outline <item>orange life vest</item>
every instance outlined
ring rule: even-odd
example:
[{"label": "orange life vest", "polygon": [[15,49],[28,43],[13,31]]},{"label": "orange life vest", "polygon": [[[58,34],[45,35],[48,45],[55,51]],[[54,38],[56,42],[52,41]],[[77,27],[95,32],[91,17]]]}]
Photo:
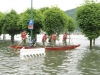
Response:
[{"label": "orange life vest", "polygon": [[25,39],[26,37],[26,32],[22,32],[21,37],[22,35],[22,39]]},{"label": "orange life vest", "polygon": [[47,37],[45,34],[42,38],[42,42],[46,41]]},{"label": "orange life vest", "polygon": [[67,34],[63,34],[63,40],[66,40],[67,38]]},{"label": "orange life vest", "polygon": [[56,40],[56,34],[53,34],[52,36],[52,40]]}]

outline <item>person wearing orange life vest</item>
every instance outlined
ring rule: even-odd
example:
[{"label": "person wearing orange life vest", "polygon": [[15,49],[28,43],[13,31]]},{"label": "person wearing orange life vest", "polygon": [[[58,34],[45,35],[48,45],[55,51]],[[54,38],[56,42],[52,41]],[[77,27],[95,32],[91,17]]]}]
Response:
[{"label": "person wearing orange life vest", "polygon": [[27,36],[26,31],[23,31],[21,34],[22,39],[24,43],[25,46],[26,43],[26,34]]},{"label": "person wearing orange life vest", "polygon": [[51,37],[52,43],[53,48],[56,44],[56,35],[58,34],[53,34]]},{"label": "person wearing orange life vest", "polygon": [[43,47],[45,47],[45,43],[47,39],[47,34],[44,34],[42,38]]},{"label": "person wearing orange life vest", "polygon": [[67,34],[65,32],[63,35],[63,46],[66,46],[67,44],[66,40],[67,38]]}]

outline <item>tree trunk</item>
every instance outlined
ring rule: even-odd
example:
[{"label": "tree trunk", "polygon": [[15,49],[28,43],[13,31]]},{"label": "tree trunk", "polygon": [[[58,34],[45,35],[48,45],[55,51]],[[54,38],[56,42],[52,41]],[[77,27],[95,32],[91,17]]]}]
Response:
[{"label": "tree trunk", "polygon": [[14,41],[14,35],[11,35],[11,42],[13,45]]},{"label": "tree trunk", "polygon": [[3,34],[3,40],[5,40],[6,36],[5,38],[5,34]]},{"label": "tree trunk", "polygon": [[95,45],[95,39],[93,39],[93,45]]},{"label": "tree trunk", "polygon": [[92,50],[92,39],[90,39],[90,50]]}]

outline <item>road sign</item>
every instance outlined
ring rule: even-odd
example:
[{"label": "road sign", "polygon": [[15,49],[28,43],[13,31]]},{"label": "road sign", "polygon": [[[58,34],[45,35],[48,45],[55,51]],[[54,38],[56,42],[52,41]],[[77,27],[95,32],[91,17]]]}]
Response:
[{"label": "road sign", "polygon": [[28,24],[28,29],[33,29],[34,27],[34,20],[30,20]]}]

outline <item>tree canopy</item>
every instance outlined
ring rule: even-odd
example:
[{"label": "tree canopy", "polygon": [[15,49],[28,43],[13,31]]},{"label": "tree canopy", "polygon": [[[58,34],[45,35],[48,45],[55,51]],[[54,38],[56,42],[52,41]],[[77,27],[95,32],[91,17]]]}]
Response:
[{"label": "tree canopy", "polygon": [[4,16],[5,16],[1,11],[0,13],[0,36],[2,33],[2,29],[4,21]]},{"label": "tree canopy", "polygon": [[50,35],[54,33],[58,33],[59,34],[63,31],[64,31],[65,26],[68,25],[68,17],[65,12],[61,10],[57,7],[54,7],[50,8],[44,12],[44,31],[48,33],[48,35]]},{"label": "tree canopy", "polygon": [[14,41],[14,35],[19,33],[20,31],[20,26],[17,24],[19,17],[15,10],[12,9],[9,13],[6,13],[5,18],[3,20],[3,25],[2,29],[3,33],[7,33],[7,34],[11,35],[12,44]]},{"label": "tree canopy", "polygon": [[[34,21],[34,27],[33,32],[34,36],[37,34],[39,34],[43,26],[42,24],[43,22],[43,16],[40,10],[32,9],[33,13],[32,17],[34,18],[32,18]],[[21,30],[25,30],[29,32],[30,32],[28,29],[28,23],[31,18],[31,10],[28,8],[26,11],[20,14],[20,19],[19,24],[21,24],[23,29]]]},{"label": "tree canopy", "polygon": [[76,26],[73,19],[70,17],[69,17],[68,21],[68,25],[66,29],[69,31],[67,32],[73,32],[75,30]]},{"label": "tree canopy", "polygon": [[3,30],[4,32],[9,34],[12,35],[18,34],[20,29],[19,25],[17,25],[17,22],[19,18],[18,15],[15,10],[11,10],[10,12],[5,15],[3,26]]},{"label": "tree canopy", "polygon": [[[0,34],[2,33],[11,35],[12,44],[14,41],[14,35],[19,34],[24,30],[30,33],[30,29],[29,31],[28,26],[29,20],[33,19],[34,21],[33,37],[34,36],[35,38],[37,33],[38,35],[41,31],[41,30],[45,32],[49,35],[53,35],[51,34],[56,33],[59,35],[59,34],[68,31],[66,30],[72,31],[74,30],[73,27],[74,29],[73,24],[74,26],[72,19],[70,19],[68,15],[63,11],[59,8],[58,7],[54,7],[48,8],[49,7],[45,7],[40,9],[39,10],[27,8],[25,11],[19,14],[16,14],[18,13],[14,10],[13,9],[9,12],[5,14],[1,13],[0,14],[0,27],[1,29]],[[31,16],[31,12],[32,10],[32,14]],[[67,25],[69,24],[70,26]],[[72,29],[67,29],[70,28]]]},{"label": "tree canopy", "polygon": [[94,39],[98,37],[99,37],[100,33],[99,34],[100,28],[100,3],[96,3],[92,0],[86,0],[85,4],[84,4],[81,6],[77,8],[76,15],[76,20],[79,25],[80,29],[81,29],[83,34],[85,34],[85,35],[90,41],[91,42],[90,44],[91,46],[92,44],[91,45],[92,41],[92,39]]}]

